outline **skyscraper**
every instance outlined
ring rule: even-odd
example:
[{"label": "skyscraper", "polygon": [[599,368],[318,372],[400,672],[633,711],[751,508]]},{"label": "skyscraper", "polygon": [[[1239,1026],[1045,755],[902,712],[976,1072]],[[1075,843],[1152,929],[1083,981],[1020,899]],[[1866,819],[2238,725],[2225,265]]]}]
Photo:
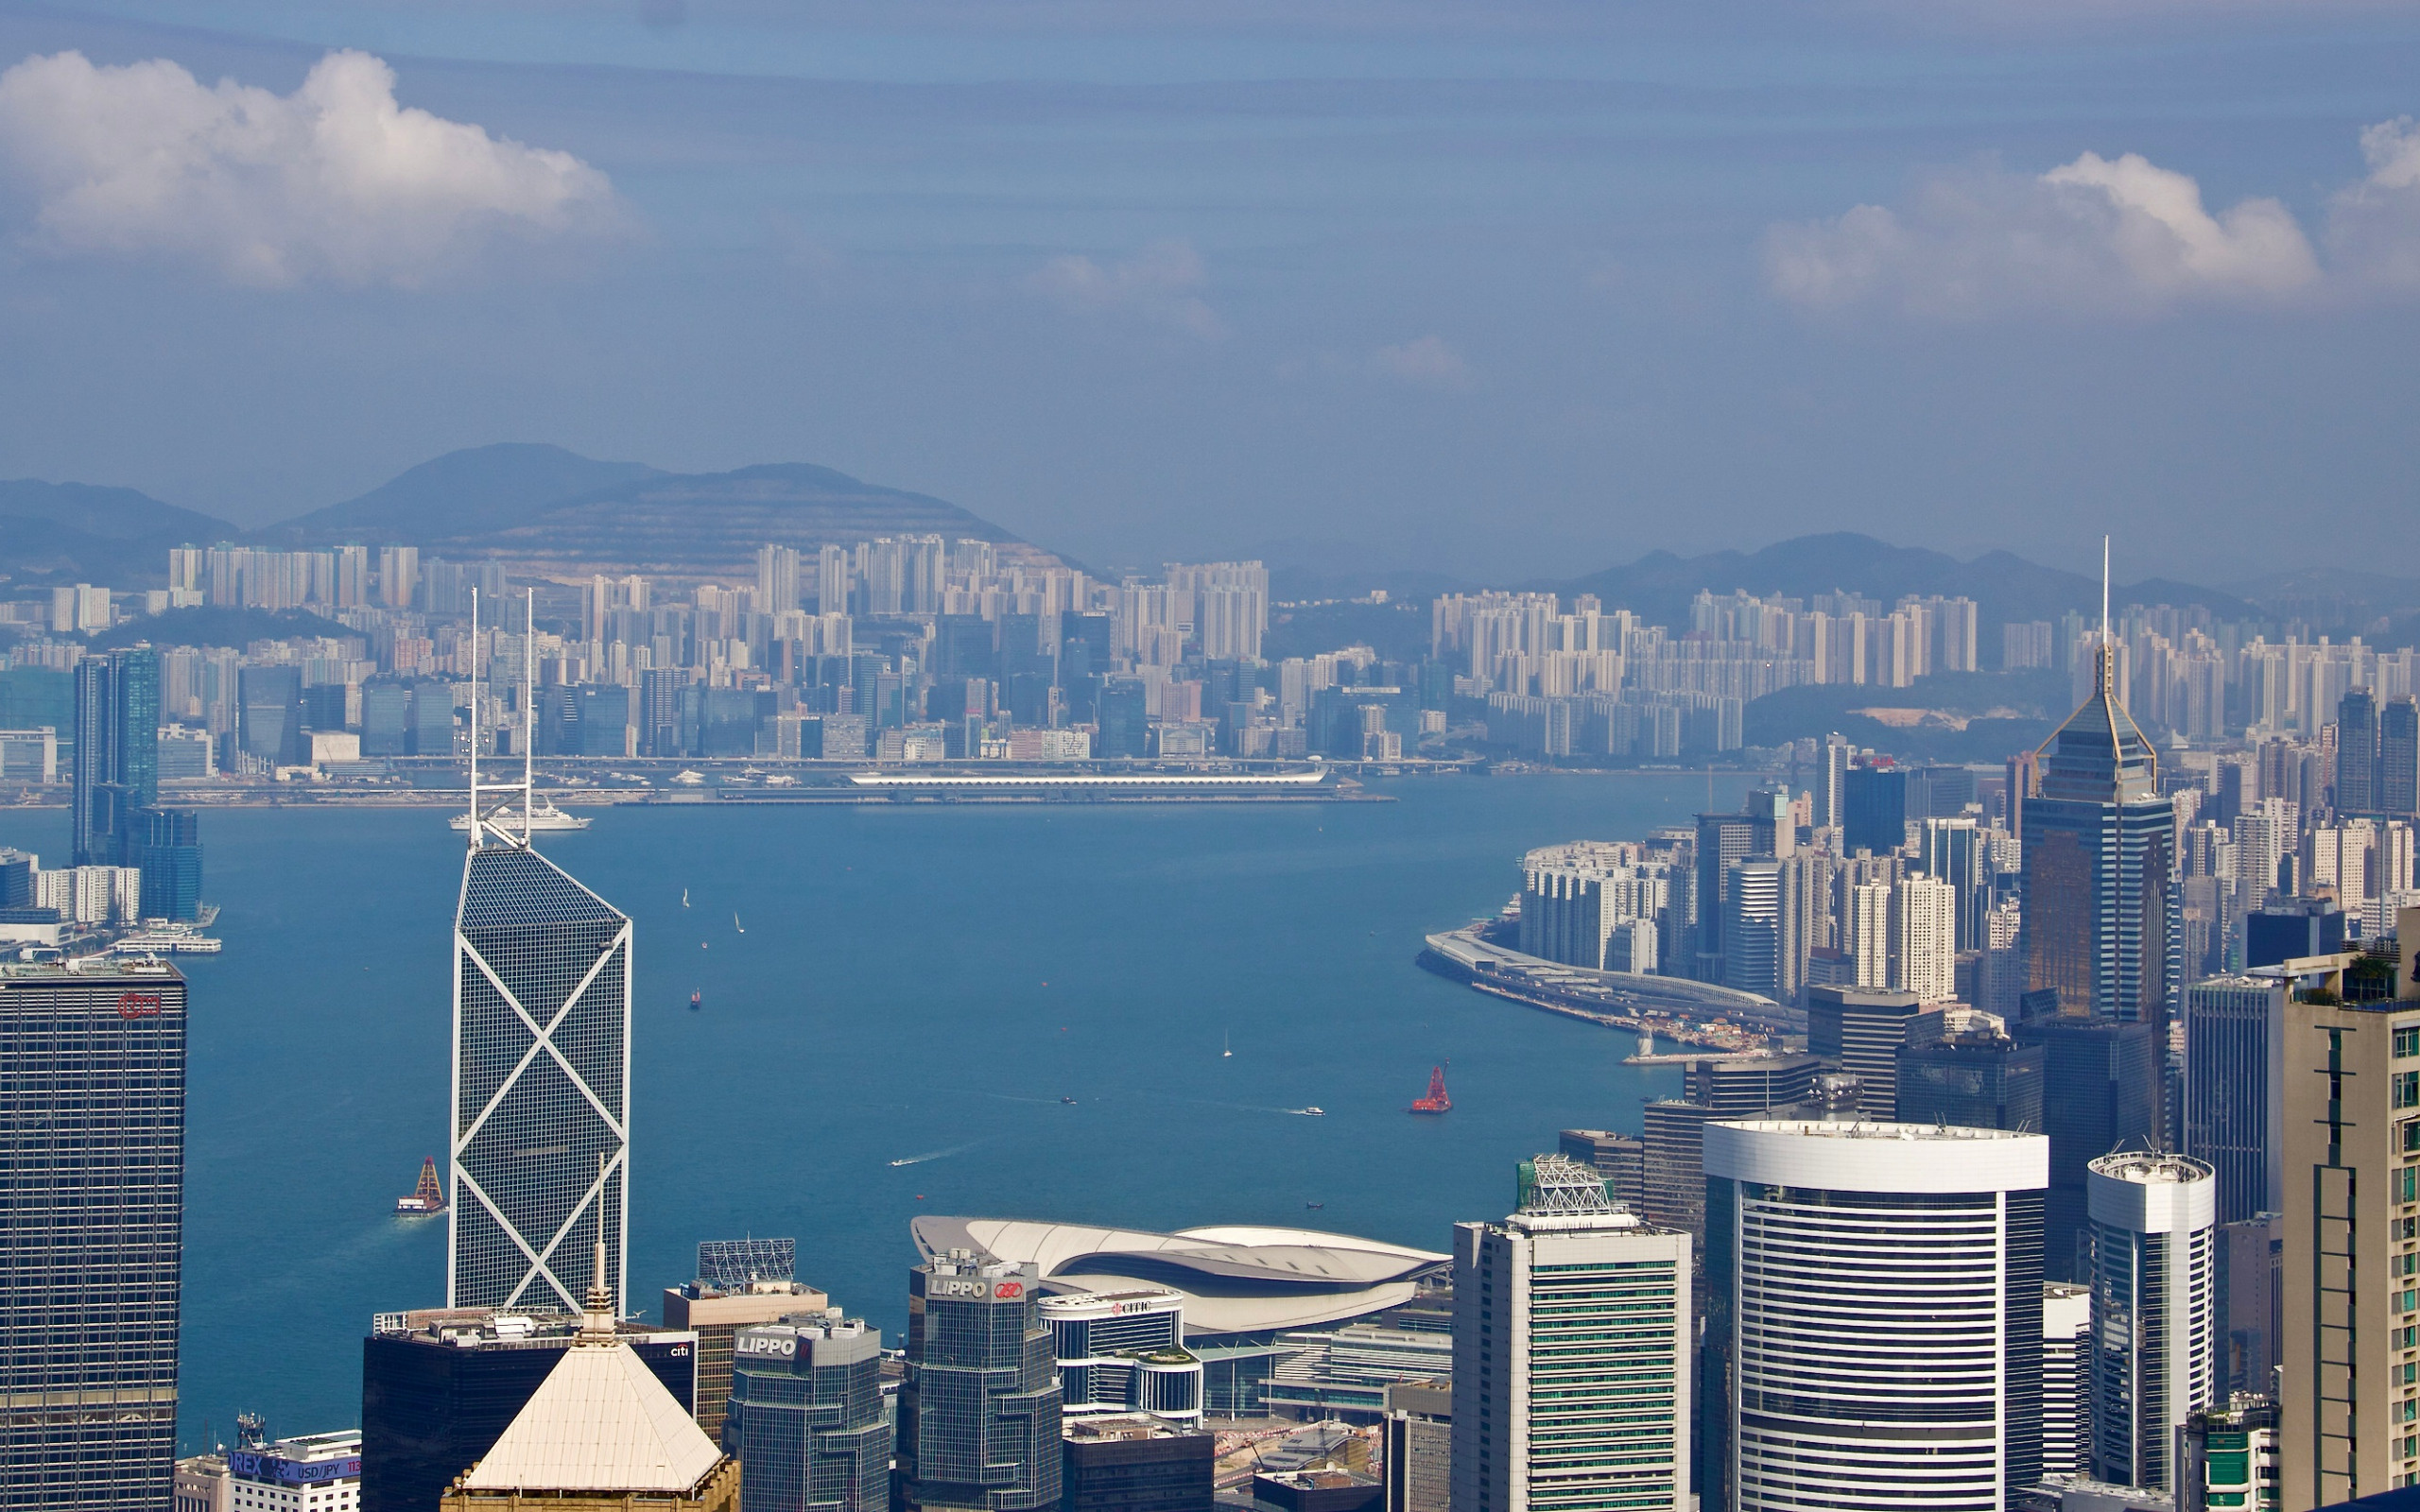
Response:
[{"label": "skyscraper", "polygon": [[2377,811],[2377,771],[2379,746],[2379,713],[2376,696],[2366,689],[2352,689],[2339,700],[2337,714],[2335,808],[2341,815],[2366,814]]},{"label": "skyscraper", "polygon": [[[592,1283],[624,1297],[632,926],[628,919],[533,850],[526,816],[533,802],[527,750],[520,785],[482,785],[475,730],[471,768],[472,824],[455,933],[453,1092],[447,1305],[579,1312]],[[496,797],[518,792],[526,821],[511,829],[495,821],[505,807]],[[596,1250],[576,1241],[574,1234],[602,1236]],[[594,1276],[592,1254],[603,1254],[607,1274]]]},{"label": "skyscraper", "polygon": [[726,1452],[744,1466],[740,1512],[885,1512],[890,1504],[891,1430],[885,1417],[881,1387],[881,1335],[860,1320],[834,1316],[749,1326],[736,1332],[731,1396],[721,1441]]},{"label": "skyscraper", "polygon": [[2185,992],[2186,1064],[2183,1152],[2215,1169],[2216,1222],[2228,1225],[2277,1211],[2283,1191],[2283,1089],[2273,1063],[2282,1042],[2288,982],[2246,975],[2210,978],[2191,985]]},{"label": "skyscraper", "polygon": [[1521,1165],[1516,1211],[1499,1224],[1457,1225],[1451,1505],[1459,1512],[1530,1512],[1567,1506],[1685,1509],[1690,1506],[1690,1242],[1686,1233],[1650,1225],[1611,1198],[1596,1171],[1559,1155],[1540,1155]]},{"label": "skyscraper", "polygon": [[899,1504],[909,1512],[1038,1512],[1061,1504],[1062,1414],[1051,1332],[1036,1316],[1038,1266],[1010,1263],[963,1249],[942,1254],[911,1270],[906,1377],[898,1400],[895,1452]]},{"label": "skyscraper", "polygon": [[[2420,1268],[2420,1002],[2347,1005],[2302,1001],[2299,993],[2287,1003],[2282,1069],[2285,1087],[2280,1347],[2284,1499],[2289,1506],[2325,1506],[2411,1484],[2420,1472],[2420,1382],[2412,1379],[2420,1319],[2413,1316],[2413,1276]],[[2420,937],[2420,911],[2406,909],[2401,923],[2407,993],[2413,940]],[[2341,1001],[2343,972],[2331,969],[2313,984]]]},{"label": "skyscraper", "polygon": [[1844,813],[1844,782],[1850,761],[1851,747],[1845,738],[1837,732],[1826,735],[1816,751],[1816,769],[1810,788],[1812,828],[1834,828],[1841,825]]},{"label": "skyscraper", "polygon": [[2409,696],[2389,701],[2379,713],[2378,809],[2390,815],[2409,816],[2420,810],[2420,706]]},{"label": "skyscraper", "polygon": [[183,1170],[186,1004],[184,980],[170,968],[148,962],[71,971],[57,966],[0,966],[0,1077],[8,1116],[0,1122],[0,1192],[5,1192],[7,1238],[0,1246],[0,1508],[88,1512],[153,1512],[170,1501],[177,1403]]},{"label": "skyscraper", "polygon": [[2213,1403],[2218,1361],[2214,1183],[2207,1164],[2174,1155],[2137,1153],[2106,1156],[2090,1162],[2089,1194],[2093,1256],[2089,1376],[2094,1476],[2110,1484],[2177,1492],[2174,1457],[2177,1431],[2193,1413]]},{"label": "skyscraper", "polygon": [[130,865],[135,814],[157,801],[158,786],[159,666],[157,653],[146,645],[78,662],[74,680],[76,763],[72,792],[71,851],[74,865]]},{"label": "skyscraper", "polygon": [[2090,1419],[2084,1384],[2090,1324],[2091,1289],[2071,1283],[2045,1282],[2043,1301],[2043,1346],[2041,1396],[2043,1474],[2084,1474],[2089,1472]]},{"label": "skyscraper", "polygon": [[2044,1049],[2042,1132],[2048,1138],[2049,1160],[2044,1238],[2045,1276],[2053,1280],[2083,1280],[2088,1216],[2088,1164],[2112,1151],[2151,1149],[2163,1146],[2165,1044],[2150,1025],[2065,1015],[2022,1022],[2012,1030],[2018,1043]]},{"label": "skyscraper", "polygon": [[1811,1507],[2000,1506],[2009,1488],[2033,1486],[2041,1474],[2043,1342],[2040,1226],[2048,1148],[2041,1135],[1953,1127],[1748,1119],[1705,1129],[1707,1312],[1700,1440],[1707,1512],[1779,1512]]},{"label": "skyscraper", "polygon": [[2164,1024],[2178,987],[2182,936],[2181,896],[2172,863],[2174,804],[2159,795],[2155,754],[2112,686],[2114,646],[2106,642],[2097,649],[2094,691],[2066,722],[2046,749],[2038,794],[2023,805],[2024,910],[2021,941],[2029,1018],[2047,1012]]}]

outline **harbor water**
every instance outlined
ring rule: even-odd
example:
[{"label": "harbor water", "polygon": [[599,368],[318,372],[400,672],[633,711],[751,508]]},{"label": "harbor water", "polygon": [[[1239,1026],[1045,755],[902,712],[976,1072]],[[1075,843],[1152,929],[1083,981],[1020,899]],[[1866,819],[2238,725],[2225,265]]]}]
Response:
[{"label": "harbor water", "polygon": [[[1453,1222],[1506,1212],[1516,1161],[1573,1125],[1636,1129],[1641,1101],[1677,1089],[1677,1068],[1624,1066],[1633,1037],[1475,994],[1415,967],[1423,934],[1496,910],[1516,888],[1520,852],[1559,839],[1633,837],[1705,807],[1705,774],[1412,778],[1376,785],[1395,802],[1326,804],[613,808],[540,848],[635,920],[631,1242],[636,1313],[689,1276],[700,1239],[795,1235],[801,1277],[899,1339],[915,1212],[1028,1216],[1158,1228],[1243,1223],[1322,1228],[1444,1250]],[[441,1303],[445,1219],[396,1216],[427,1155],[444,1156],[451,926],[464,842],[436,811],[295,807],[206,812],[207,885],[224,954],[179,959],[192,982],[182,1436],[188,1448],[231,1437],[237,1411],[261,1411],[276,1434],[357,1423],[361,1341],[373,1313]],[[0,811],[0,842],[62,860],[68,824],[60,810]],[[1437,1064],[1449,1062],[1450,1114],[1409,1116]],[[1747,783],[1734,775],[1712,782],[1714,800],[1736,805]]]}]

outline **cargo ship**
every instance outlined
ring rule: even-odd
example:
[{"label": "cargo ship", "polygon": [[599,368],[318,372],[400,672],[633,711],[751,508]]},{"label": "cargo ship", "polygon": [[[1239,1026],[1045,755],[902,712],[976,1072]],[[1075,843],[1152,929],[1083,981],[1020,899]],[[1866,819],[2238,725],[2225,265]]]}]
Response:
[{"label": "cargo ship", "polygon": [[1426,1093],[1409,1107],[1408,1111],[1416,1114],[1443,1114],[1451,1110],[1452,1105],[1444,1081],[1443,1064],[1433,1068]]}]

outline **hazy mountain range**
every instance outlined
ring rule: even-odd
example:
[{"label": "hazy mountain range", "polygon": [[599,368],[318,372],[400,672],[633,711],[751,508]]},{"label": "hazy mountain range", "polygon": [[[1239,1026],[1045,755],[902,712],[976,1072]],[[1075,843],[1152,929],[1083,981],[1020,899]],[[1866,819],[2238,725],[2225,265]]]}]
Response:
[{"label": "hazy mountain range", "polygon": [[[126,488],[27,480],[0,482],[0,576],[33,585],[95,581],[129,588],[161,583],[169,546],[233,541],[284,549],[347,542],[412,544],[436,557],[505,558],[518,571],[551,576],[603,572],[729,576],[751,574],[754,550],[769,540],[805,548],[907,533],[979,538],[1034,562],[1066,560],[959,507],[937,498],[868,483],[824,467],[786,462],[696,475],[585,457],[551,444],[508,443],[455,452],[414,467],[372,491],[252,532]],[[1973,597],[1982,626],[2097,610],[2100,587],[2096,579],[1996,551],[1969,560],[1850,533],[1829,533],[1686,558],[1663,550],[1578,578],[1519,585],[1597,596],[1663,625],[1686,624],[1689,600],[1701,590],[1808,597],[1841,590],[1891,603],[1907,593]],[[2326,626],[2354,627],[2420,610],[2420,580],[2363,573],[2298,572],[2217,589],[2156,578],[2115,587],[2115,603],[2205,604],[2219,617],[2296,614]],[[1274,598],[1354,597],[1382,586],[1401,599],[1494,586],[1407,567],[1378,568],[1370,554],[1347,542],[1295,539],[1270,546]]]}]

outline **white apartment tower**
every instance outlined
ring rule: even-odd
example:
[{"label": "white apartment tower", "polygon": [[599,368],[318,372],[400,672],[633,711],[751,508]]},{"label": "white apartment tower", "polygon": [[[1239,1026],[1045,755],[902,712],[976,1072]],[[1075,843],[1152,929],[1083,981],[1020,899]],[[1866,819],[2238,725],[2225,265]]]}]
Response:
[{"label": "white apartment tower", "polygon": [[1807,1508],[1999,1508],[2009,1487],[2033,1486],[2042,1474],[2042,1224],[2050,1154],[2047,1136],[1956,1126],[1758,1119],[1708,1124],[1704,1130],[1707,1309],[1701,1435],[1706,1512],[1804,1512]]},{"label": "white apartment tower", "polygon": [[1956,998],[1956,887],[1948,882],[1925,876],[1910,876],[1899,883],[1893,899],[1893,988],[1913,993],[1925,1004],[1946,1002]]},{"label": "white apartment tower", "polygon": [[1543,1512],[1558,1508],[1653,1508],[1683,1512],[1691,1506],[1688,1425],[1691,1407],[1690,1240],[1686,1232],[1652,1226],[1610,1197],[1598,1171],[1558,1155],[1539,1155],[1520,1166],[1518,1211],[1498,1224],[1459,1224],[1456,1238],[1452,1506],[1459,1512]]},{"label": "white apartment tower", "polygon": [[2102,1156],[2087,1165],[2086,1187],[2093,1257],[2089,1379],[2094,1477],[2111,1484],[2175,1493],[2174,1452],[2177,1432],[2193,1413],[2213,1404],[2218,1331],[2215,1244],[2216,1189],[2212,1166],[2189,1158],[2152,1151]]}]

